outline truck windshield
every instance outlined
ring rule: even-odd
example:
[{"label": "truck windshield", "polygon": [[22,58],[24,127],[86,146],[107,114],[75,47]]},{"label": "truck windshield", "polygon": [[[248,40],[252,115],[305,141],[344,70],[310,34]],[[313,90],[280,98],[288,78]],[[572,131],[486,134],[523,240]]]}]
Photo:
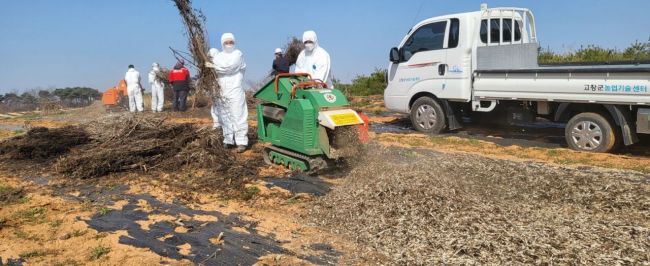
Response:
[{"label": "truck windshield", "polygon": [[407,61],[416,53],[434,50],[443,49],[445,33],[447,25],[447,21],[443,21],[441,22],[437,22],[425,25],[417,29],[409,38],[403,47],[404,56],[404,60]]}]

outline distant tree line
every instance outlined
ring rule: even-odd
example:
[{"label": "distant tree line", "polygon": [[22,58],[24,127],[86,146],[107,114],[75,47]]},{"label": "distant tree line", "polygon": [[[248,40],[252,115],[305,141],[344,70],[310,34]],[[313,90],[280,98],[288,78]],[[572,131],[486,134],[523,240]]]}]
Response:
[{"label": "distant tree line", "polygon": [[0,111],[28,111],[46,108],[59,107],[81,107],[90,105],[93,102],[101,98],[101,94],[97,90],[86,87],[68,87],[49,90],[41,90],[29,92],[25,92],[21,94],[10,92],[11,93],[0,94]]},{"label": "distant tree line", "polygon": [[559,64],[582,63],[607,63],[626,62],[631,63],[646,62],[650,61],[650,40],[647,42],[641,42],[637,41],[633,43],[628,47],[622,50],[604,48],[596,45],[589,45],[585,47],[581,47],[575,51],[562,54],[556,53],[549,48],[544,49],[540,47],[539,51],[538,60],[540,64]]},{"label": "distant tree line", "polygon": [[387,85],[387,73],[385,69],[376,68],[370,75],[358,75],[354,78],[350,84],[342,84],[339,80],[333,79],[334,86],[342,91],[347,95],[360,96],[367,96],[371,95],[382,94]]}]

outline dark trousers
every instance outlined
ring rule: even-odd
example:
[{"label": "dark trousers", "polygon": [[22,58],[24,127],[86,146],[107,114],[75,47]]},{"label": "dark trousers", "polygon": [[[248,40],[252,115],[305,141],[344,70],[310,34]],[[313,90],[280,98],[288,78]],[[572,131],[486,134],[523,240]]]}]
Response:
[{"label": "dark trousers", "polygon": [[173,93],[173,97],[172,101],[173,107],[173,111],[178,111],[185,112],[187,108],[186,103],[188,92],[189,91],[183,90],[174,90]]}]

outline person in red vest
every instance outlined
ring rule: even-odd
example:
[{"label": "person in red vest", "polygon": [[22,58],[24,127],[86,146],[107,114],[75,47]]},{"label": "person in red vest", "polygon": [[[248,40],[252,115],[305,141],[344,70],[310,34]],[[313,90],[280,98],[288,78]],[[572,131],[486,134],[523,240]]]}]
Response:
[{"label": "person in red vest", "polygon": [[184,112],[187,108],[186,104],[187,98],[189,91],[190,78],[190,74],[188,69],[184,67],[184,60],[179,60],[176,64],[173,70],[170,71],[169,76],[169,81],[172,86],[173,90],[173,97],[172,101],[173,111],[177,111]]}]

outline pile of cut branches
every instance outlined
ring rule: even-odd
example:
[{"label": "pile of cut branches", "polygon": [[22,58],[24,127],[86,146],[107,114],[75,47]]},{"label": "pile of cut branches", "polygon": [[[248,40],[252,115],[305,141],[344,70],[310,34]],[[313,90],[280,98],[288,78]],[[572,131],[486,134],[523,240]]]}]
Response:
[{"label": "pile of cut branches", "polygon": [[[247,182],[257,177],[257,170],[265,164],[260,156],[236,156],[224,147],[222,134],[208,127],[203,127],[190,124],[180,124],[168,122],[163,118],[145,115],[141,116],[126,115],[97,121],[84,125],[94,142],[77,148],[68,155],[60,158],[54,166],[57,171],[67,177],[83,179],[96,178],[116,173],[127,172],[153,172],[153,176],[181,192],[211,192],[217,190],[227,196],[239,196]],[[255,129],[250,129],[249,139],[256,139]]]},{"label": "pile of cut branches", "polygon": [[[43,163],[43,168],[52,170],[66,179],[90,179],[103,177],[118,173],[142,173],[163,182],[179,192],[211,192],[218,191],[225,196],[241,196],[245,191],[245,184],[258,177],[258,170],[265,165],[261,156],[237,156],[224,147],[222,134],[208,126],[169,122],[163,117],[150,114],[108,116],[107,117],[77,126],[70,126],[56,129],[34,128],[24,135],[8,139],[0,143],[0,158],[6,161],[9,167],[17,166],[20,171],[25,170],[25,163]],[[249,139],[256,139],[256,129],[249,129]],[[262,147],[253,147],[253,153],[259,153]]]},{"label": "pile of cut branches", "polygon": [[93,137],[94,142],[76,151],[74,155],[61,158],[54,167],[60,172],[71,177],[84,179],[103,176],[112,173],[133,170],[140,170],[147,171],[156,168],[167,159],[180,152],[185,145],[197,138],[191,125],[185,124],[164,124],[164,119],[158,118],[146,118],[135,116],[125,116],[117,119],[108,119],[91,123],[85,128]]}]

